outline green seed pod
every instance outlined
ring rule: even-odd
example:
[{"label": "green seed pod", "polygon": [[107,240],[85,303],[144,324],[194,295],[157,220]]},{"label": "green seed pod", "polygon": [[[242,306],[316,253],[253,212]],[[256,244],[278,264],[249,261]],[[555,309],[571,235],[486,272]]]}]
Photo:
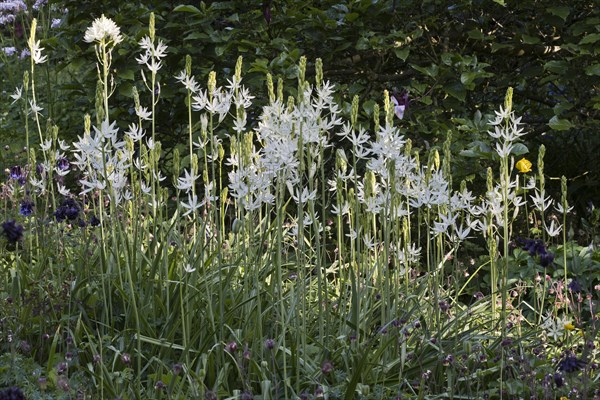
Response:
[{"label": "green seed pod", "polygon": [[343,149],[337,149],[336,152],[336,169],[340,171],[344,174],[346,173],[348,163],[347,158]]},{"label": "green seed pod", "polygon": [[316,84],[317,88],[321,88],[323,81],[323,63],[321,58],[317,58],[316,61],[315,67],[316,73]]},{"label": "green seed pod", "polygon": [[512,110],[512,103],[513,89],[512,87],[508,87],[505,97],[505,101],[504,105],[507,112],[510,113]]},{"label": "green seed pod", "polygon": [[270,103],[274,103],[275,101],[275,95],[273,79],[271,74],[269,73],[267,73],[266,77],[268,93],[269,95],[269,99]]},{"label": "green seed pod", "polygon": [[175,148],[173,152],[173,173],[176,178],[179,176],[180,170],[180,161],[181,163],[180,157],[180,153],[178,148]]},{"label": "green seed pod", "polygon": [[394,112],[392,105],[391,107],[391,102],[389,92],[386,90],[384,90],[384,109],[386,117],[386,124],[387,126],[391,126],[393,122]]},{"label": "green seed pod", "polygon": [[282,102],[283,102],[283,89],[284,85],[282,77],[278,78],[277,89],[277,99]]},{"label": "green seed pod", "polygon": [[91,118],[89,114],[85,114],[84,119],[84,130],[85,134],[90,134],[91,130]]},{"label": "green seed pod", "polygon": [[188,77],[192,75],[192,59],[190,55],[188,55],[190,54],[186,55],[186,61],[185,66],[186,74]]},{"label": "green seed pod", "polygon": [[300,88],[303,84],[305,80],[305,74],[306,70],[307,60],[305,56],[301,56],[299,63],[298,76],[299,84]]},{"label": "green seed pod", "polygon": [[242,72],[243,58],[242,56],[241,56],[239,56],[236,63],[235,70],[235,77],[238,83],[239,82],[241,81]]},{"label": "green seed pod", "polygon": [[493,172],[490,166],[487,169],[486,181],[487,189],[488,192],[492,192],[494,188],[493,177]]},{"label": "green seed pod", "polygon": [[357,124],[359,108],[359,96],[357,95],[356,94],[353,98],[351,112],[351,123],[354,128],[356,128]]},{"label": "green seed pod", "polygon": [[216,73],[215,71],[211,71],[209,74],[208,81],[208,93],[210,98],[212,98],[212,96],[216,88]]},{"label": "green seed pod", "polygon": [[104,110],[104,86],[102,81],[98,79],[96,89],[95,103],[96,117],[96,123],[99,127],[107,114],[107,110]]},{"label": "green seed pod", "polygon": [[366,198],[370,198],[374,196],[375,195],[376,183],[376,178],[374,172],[370,170],[365,173],[364,182],[364,186],[365,196]]},{"label": "green seed pod", "polygon": [[23,81],[25,92],[26,93],[28,92],[29,84],[29,72],[27,71],[25,71],[23,75]]},{"label": "green seed pod", "polygon": [[155,17],[154,12],[151,12],[149,22],[149,35],[151,42],[154,42],[155,38]]},{"label": "green seed pod", "polygon": [[379,104],[376,103],[373,108],[374,132],[378,132],[380,128],[380,120],[379,122],[380,116],[380,108]]}]

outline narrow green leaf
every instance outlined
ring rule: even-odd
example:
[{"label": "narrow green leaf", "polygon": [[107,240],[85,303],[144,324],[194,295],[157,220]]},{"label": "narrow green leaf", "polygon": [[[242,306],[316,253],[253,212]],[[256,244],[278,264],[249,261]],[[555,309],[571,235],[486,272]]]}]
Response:
[{"label": "narrow green leaf", "polygon": [[594,34],[589,34],[583,37],[581,41],[578,43],[581,45],[585,44],[589,44],[594,43],[600,40],[600,33],[592,33]]}]

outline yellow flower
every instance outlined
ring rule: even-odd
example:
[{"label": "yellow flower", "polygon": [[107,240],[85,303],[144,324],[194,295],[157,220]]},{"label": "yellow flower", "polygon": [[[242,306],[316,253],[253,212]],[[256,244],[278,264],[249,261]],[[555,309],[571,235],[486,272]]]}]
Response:
[{"label": "yellow flower", "polygon": [[564,326],[564,327],[566,330],[571,331],[575,330],[575,326],[574,325],[570,323],[566,323]]},{"label": "yellow flower", "polygon": [[528,160],[525,158],[523,158],[516,163],[516,168],[522,173],[526,173],[531,171],[532,163]]},{"label": "yellow flower", "polygon": [[560,400],[570,400],[568,398],[563,396],[564,397],[560,397]]}]

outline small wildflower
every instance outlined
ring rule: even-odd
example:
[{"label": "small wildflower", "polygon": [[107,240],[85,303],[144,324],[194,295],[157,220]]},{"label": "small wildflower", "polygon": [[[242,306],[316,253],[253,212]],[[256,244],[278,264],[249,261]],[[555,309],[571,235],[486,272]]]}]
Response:
[{"label": "small wildflower", "polygon": [[237,351],[238,347],[237,343],[232,341],[225,346],[225,351],[231,354],[235,353]]},{"label": "small wildflower", "polygon": [[332,372],[334,368],[333,364],[329,361],[325,361],[322,365],[321,372],[325,375],[327,375]]},{"label": "small wildflower", "polygon": [[121,359],[124,364],[128,366],[131,364],[131,358],[130,354],[126,353],[124,353],[121,355]]},{"label": "small wildflower", "polygon": [[271,350],[275,347],[275,342],[274,340],[269,338],[270,339],[266,339],[264,344],[266,349]]},{"label": "small wildflower", "polygon": [[177,363],[173,365],[172,369],[175,376],[179,375],[183,370],[183,367],[181,363]]},{"label": "small wildflower", "polygon": [[254,397],[251,391],[245,391],[241,394],[240,399],[243,400],[252,400]]},{"label": "small wildflower", "polygon": [[564,329],[570,331],[571,331],[575,330],[575,326],[571,323],[567,323],[564,325]]},{"label": "small wildflower", "polygon": [[39,377],[38,380],[38,384],[40,388],[40,390],[44,391],[46,390],[48,386],[48,382],[46,377]]}]

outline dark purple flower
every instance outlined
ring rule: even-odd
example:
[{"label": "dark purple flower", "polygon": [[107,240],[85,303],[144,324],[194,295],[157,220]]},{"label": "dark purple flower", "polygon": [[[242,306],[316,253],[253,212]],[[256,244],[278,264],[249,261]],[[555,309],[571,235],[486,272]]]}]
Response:
[{"label": "dark purple flower", "polygon": [[25,400],[25,397],[22,391],[17,387],[10,387],[10,388],[0,391],[0,399],[21,400]]},{"label": "dark purple flower", "polygon": [[75,220],[78,217],[80,209],[78,205],[74,199],[69,198],[65,199],[55,212],[54,215],[58,222],[61,222],[67,219],[71,221]]},{"label": "dark purple flower", "polygon": [[131,364],[131,357],[129,353],[124,353],[121,355],[121,359],[124,364],[128,366]]},{"label": "dark purple flower", "polygon": [[24,229],[23,226],[19,225],[13,220],[8,220],[2,224],[3,233],[7,239],[11,243],[15,243],[22,238]]},{"label": "dark purple flower", "polygon": [[225,346],[225,351],[231,354],[235,353],[237,351],[238,347],[237,343],[233,341],[232,341]]},{"label": "dark purple flower", "polygon": [[333,364],[329,361],[325,361],[322,365],[321,372],[325,375],[326,375],[332,372],[334,368]]},{"label": "dark purple flower", "polygon": [[556,386],[558,388],[562,387],[564,384],[564,380],[562,374],[557,372],[553,375],[553,379]]},{"label": "dark purple flower", "polygon": [[544,252],[546,253],[540,254],[540,262],[541,266],[546,267],[550,266],[553,262],[554,258],[554,254],[549,252]]},{"label": "dark purple flower", "polygon": [[558,369],[568,373],[577,371],[583,369],[586,365],[585,361],[579,359],[573,355],[569,354],[563,359],[559,362]]},{"label": "dark purple flower", "polygon": [[269,338],[265,340],[265,344],[264,344],[266,349],[271,350],[275,347],[275,342],[274,340]]},{"label": "dark purple flower", "polygon": [[89,224],[93,227],[99,226],[100,224],[100,220],[94,215],[92,215],[89,221]]},{"label": "dark purple flower", "polygon": [[573,292],[581,292],[583,289],[581,285],[577,280],[573,279],[568,285],[568,288]]},{"label": "dark purple flower", "polygon": [[69,169],[70,165],[70,164],[67,158],[66,157],[62,157],[58,159],[56,165],[59,170],[64,171]]},{"label": "dark purple flower", "polygon": [[271,0],[264,0],[262,6],[263,16],[267,24],[270,24],[271,20]]},{"label": "dark purple flower", "polygon": [[24,177],[23,171],[21,167],[22,166],[14,166],[10,168],[9,173],[10,178],[14,180],[19,180]]},{"label": "dark purple flower", "polygon": [[252,400],[254,397],[251,391],[245,391],[241,394],[240,399],[243,400]]},{"label": "dark purple flower", "polygon": [[28,200],[22,200],[20,204],[19,213],[24,216],[30,216],[33,212],[34,203],[32,201]]},{"label": "dark purple flower", "polygon": [[177,363],[173,365],[172,369],[175,376],[179,375],[183,370],[183,368],[182,364],[178,363]]}]

